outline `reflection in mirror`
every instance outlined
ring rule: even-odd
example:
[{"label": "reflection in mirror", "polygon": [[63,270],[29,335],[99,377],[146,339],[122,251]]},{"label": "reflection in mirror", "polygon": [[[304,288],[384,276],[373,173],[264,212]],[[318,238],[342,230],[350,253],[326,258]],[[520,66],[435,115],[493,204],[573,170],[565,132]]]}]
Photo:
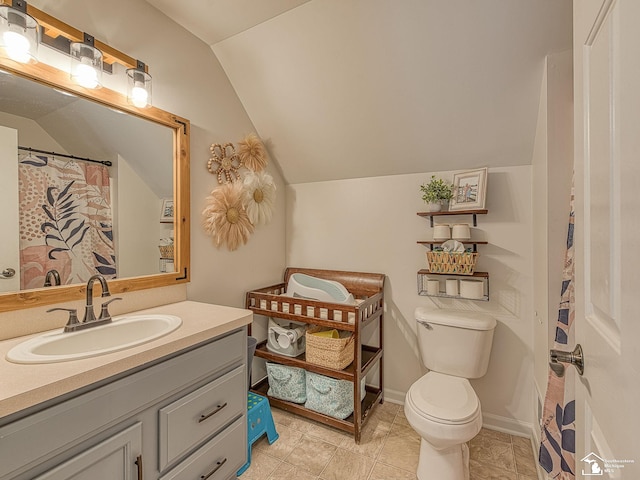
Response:
[{"label": "reflection in mirror", "polygon": [[[162,201],[173,200],[173,129],[14,75],[0,73],[0,163],[3,174],[0,183],[0,198],[3,208],[0,236],[0,268],[15,268],[16,274],[13,278],[0,281],[0,292],[39,288],[48,283],[55,285],[58,278],[61,285],[84,284],[92,274],[101,273],[107,278],[129,278],[174,271],[172,249],[173,223],[161,222]],[[112,165],[76,159],[72,157],[92,159]],[[55,154],[33,152],[29,148]]]},{"label": "reflection in mirror", "polygon": [[[117,294],[185,283],[190,281],[190,210],[189,187],[190,165],[190,124],[188,120],[153,106],[142,109],[128,104],[125,94],[104,87],[97,90],[88,90],[72,82],[68,73],[45,62],[34,64],[22,64],[0,57],[0,72],[8,72],[13,76],[70,93],[85,100],[70,103],[63,116],[69,123],[64,127],[55,120],[42,127],[56,147],[79,156],[111,161],[118,165],[109,168],[109,188],[111,203],[116,271],[117,278],[109,282],[111,294]],[[5,266],[3,255],[7,251],[14,252],[20,249],[18,234],[2,237],[3,247],[12,242],[12,249],[0,248],[0,282],[13,281],[18,283],[0,295],[0,312],[5,312],[84,299],[86,292],[85,283],[19,290],[19,276],[3,274],[11,269]],[[12,126],[0,129],[0,145],[12,143],[11,153],[12,161],[4,161],[1,181],[18,178],[18,163],[17,152],[19,128]],[[1,225],[19,225],[17,180],[12,180],[12,200],[6,200],[0,211]],[[173,263],[160,258],[161,235],[170,234],[172,226],[174,232]],[[153,190],[156,205],[137,216],[133,213],[143,209],[136,196],[144,187]],[[159,200],[173,200],[174,219],[172,223],[161,225]],[[102,105],[111,116],[88,121],[83,110],[92,108],[85,101]],[[150,274],[145,274],[145,270],[126,270],[151,251],[154,259]],[[166,183],[151,176],[165,168],[172,170],[172,192],[164,193]],[[168,140],[147,139],[143,131],[147,128],[168,132]],[[152,232],[153,241],[143,242],[143,250],[132,247],[148,232]],[[170,154],[155,152],[156,143],[170,143]],[[9,106],[13,103],[6,93],[8,83],[0,87],[0,96]],[[26,98],[37,105],[40,101],[35,95],[27,93]],[[153,163],[144,165],[136,163],[141,158],[152,159]],[[1,113],[2,117],[26,117],[13,113]],[[27,117],[23,122],[32,127],[37,122]],[[170,270],[173,264],[173,271],[158,273],[161,266]],[[143,121],[138,128],[128,122]],[[169,164],[160,166],[164,158],[170,158]],[[140,128],[140,132],[133,136],[131,129]],[[75,159],[70,165],[83,163]],[[122,193],[125,189],[130,192],[129,197]],[[42,150],[62,152],[44,147]],[[123,111],[125,115],[112,110]]]}]

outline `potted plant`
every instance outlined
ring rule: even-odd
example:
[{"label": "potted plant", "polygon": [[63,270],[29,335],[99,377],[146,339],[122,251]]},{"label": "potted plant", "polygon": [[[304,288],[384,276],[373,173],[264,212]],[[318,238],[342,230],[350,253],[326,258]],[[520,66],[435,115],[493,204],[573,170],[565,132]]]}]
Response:
[{"label": "potted plant", "polygon": [[441,179],[437,179],[433,174],[429,183],[421,185],[420,189],[423,194],[422,199],[429,204],[429,211],[435,212],[436,211],[440,211],[444,202],[450,200],[452,197],[452,185]]}]

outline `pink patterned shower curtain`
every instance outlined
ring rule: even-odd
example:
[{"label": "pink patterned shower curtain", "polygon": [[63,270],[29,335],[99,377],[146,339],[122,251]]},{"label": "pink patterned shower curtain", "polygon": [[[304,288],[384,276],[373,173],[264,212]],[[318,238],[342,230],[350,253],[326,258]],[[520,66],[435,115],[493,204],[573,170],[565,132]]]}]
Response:
[{"label": "pink patterned shower curtain", "polygon": [[29,155],[19,160],[19,196],[21,289],[43,288],[47,271],[56,269],[60,276],[62,285],[86,282],[90,276],[99,273],[110,279],[116,277],[115,256],[113,239],[109,176],[106,166],[89,163],[72,161],[39,155]]},{"label": "pink patterned shower curtain", "polygon": [[[539,452],[539,463],[548,474],[548,478],[562,480],[575,480],[575,394],[574,390],[575,374],[575,369],[569,366],[565,366],[565,376],[559,377],[549,368],[548,381],[541,424],[541,440]],[[563,270],[560,304],[556,328],[554,348],[562,350],[573,350],[568,346],[575,343],[573,327],[575,316],[575,299],[574,290],[575,278],[574,255],[574,192],[572,187],[571,196],[571,206],[565,258]]]}]

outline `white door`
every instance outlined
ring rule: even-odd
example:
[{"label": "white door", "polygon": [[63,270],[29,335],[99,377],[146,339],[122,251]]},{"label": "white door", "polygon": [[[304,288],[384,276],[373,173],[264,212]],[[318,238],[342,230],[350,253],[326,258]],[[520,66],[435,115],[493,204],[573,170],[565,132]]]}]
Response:
[{"label": "white door", "polygon": [[[19,225],[18,173],[18,133],[16,129],[0,126],[0,265],[0,292],[20,291]],[[15,272],[12,277],[9,273],[10,268]]]},{"label": "white door", "polygon": [[640,0],[574,0],[575,149],[576,187],[576,341],[582,345],[585,359],[584,377],[576,377],[576,478],[640,480],[640,334],[640,189]]}]

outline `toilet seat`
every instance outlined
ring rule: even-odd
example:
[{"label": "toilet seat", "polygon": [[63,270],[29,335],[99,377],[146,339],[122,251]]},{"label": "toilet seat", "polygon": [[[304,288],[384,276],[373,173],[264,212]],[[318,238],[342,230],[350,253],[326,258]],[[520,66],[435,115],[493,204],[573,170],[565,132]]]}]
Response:
[{"label": "toilet seat", "polygon": [[433,422],[450,425],[467,423],[473,420],[480,412],[480,404],[477,396],[468,380],[464,378],[447,375],[432,371],[426,374],[412,385],[407,394],[407,399],[417,414]]}]

